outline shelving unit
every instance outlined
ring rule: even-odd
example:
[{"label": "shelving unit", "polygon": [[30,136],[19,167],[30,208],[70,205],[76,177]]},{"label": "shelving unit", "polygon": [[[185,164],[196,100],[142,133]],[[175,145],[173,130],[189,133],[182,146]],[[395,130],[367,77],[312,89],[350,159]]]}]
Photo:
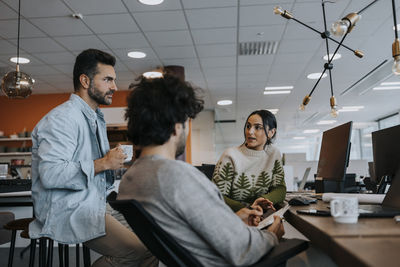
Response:
[{"label": "shelving unit", "polygon": [[0,143],[3,142],[13,142],[26,141],[30,141],[32,140],[31,137],[21,137],[19,138],[0,138]]}]

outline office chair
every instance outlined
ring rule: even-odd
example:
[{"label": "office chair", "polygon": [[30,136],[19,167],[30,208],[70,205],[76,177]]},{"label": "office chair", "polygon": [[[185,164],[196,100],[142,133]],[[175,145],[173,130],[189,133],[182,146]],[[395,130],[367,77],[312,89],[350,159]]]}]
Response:
[{"label": "office chair", "polygon": [[[151,215],[142,207],[140,203],[133,199],[129,200],[115,200],[116,195],[115,192],[108,196],[109,203],[112,208],[122,213],[128,223],[139,238],[152,253],[162,262],[167,266],[192,267],[204,267],[196,258],[191,255],[189,251],[177,243],[176,240],[167,233],[159,226]],[[288,259],[305,250],[308,246],[308,242],[303,240],[295,239],[290,239],[282,242],[261,258],[257,263],[251,266],[257,267],[266,266],[277,266],[284,265]]]},{"label": "office chair", "polygon": [[213,175],[215,167],[215,164],[203,164],[200,166],[194,166],[198,169],[209,179],[212,180]]}]

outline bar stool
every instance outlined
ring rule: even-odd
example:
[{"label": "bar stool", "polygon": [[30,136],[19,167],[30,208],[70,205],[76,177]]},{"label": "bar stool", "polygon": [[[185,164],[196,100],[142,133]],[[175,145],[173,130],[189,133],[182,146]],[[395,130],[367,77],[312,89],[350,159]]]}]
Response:
[{"label": "bar stool", "polygon": [[12,267],[13,263],[14,252],[15,248],[16,234],[17,231],[22,231],[28,229],[29,225],[30,222],[34,220],[34,218],[23,218],[21,219],[13,220],[7,223],[3,226],[4,229],[11,230],[12,232],[11,237],[11,241],[9,253],[8,263],[8,267]]}]

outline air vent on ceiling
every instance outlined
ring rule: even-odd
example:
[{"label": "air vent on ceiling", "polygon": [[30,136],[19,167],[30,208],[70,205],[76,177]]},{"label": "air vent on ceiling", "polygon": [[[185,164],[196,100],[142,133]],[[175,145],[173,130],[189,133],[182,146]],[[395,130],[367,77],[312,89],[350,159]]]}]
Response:
[{"label": "air vent on ceiling", "polygon": [[260,42],[261,41],[255,41],[253,42],[241,42],[239,45],[239,55],[260,55],[271,54],[275,54],[277,50],[279,42],[275,41],[267,41],[269,42],[264,41]]}]

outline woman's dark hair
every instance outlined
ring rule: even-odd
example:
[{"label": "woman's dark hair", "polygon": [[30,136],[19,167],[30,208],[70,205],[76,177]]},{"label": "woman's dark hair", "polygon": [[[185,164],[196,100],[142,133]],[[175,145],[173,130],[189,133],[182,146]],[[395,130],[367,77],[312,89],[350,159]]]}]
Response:
[{"label": "woman's dark hair", "polygon": [[247,118],[244,127],[244,136],[246,139],[246,125],[250,117],[255,114],[260,116],[262,120],[265,133],[267,138],[267,142],[264,144],[264,148],[268,145],[272,144],[272,139],[274,139],[276,135],[276,130],[272,138],[268,138],[268,136],[267,129],[271,130],[277,128],[277,124],[276,117],[270,111],[266,110],[256,110],[251,113]]},{"label": "woman's dark hair", "polygon": [[87,75],[91,81],[98,71],[97,66],[99,62],[106,65],[115,66],[116,61],[115,57],[107,53],[100,50],[94,49],[87,49],[80,53],[76,58],[73,71],[73,80],[74,88],[75,92],[79,90],[80,86],[80,75],[83,74]]},{"label": "woman's dark hair", "polygon": [[197,96],[192,86],[176,77],[171,75],[164,75],[164,78],[149,79],[143,78],[136,84],[132,86],[133,90],[128,97],[128,107],[124,116],[128,121],[128,137],[131,142],[138,146],[161,145],[168,141],[175,128],[175,123],[183,123],[189,118],[194,118],[203,108],[204,101]]}]

